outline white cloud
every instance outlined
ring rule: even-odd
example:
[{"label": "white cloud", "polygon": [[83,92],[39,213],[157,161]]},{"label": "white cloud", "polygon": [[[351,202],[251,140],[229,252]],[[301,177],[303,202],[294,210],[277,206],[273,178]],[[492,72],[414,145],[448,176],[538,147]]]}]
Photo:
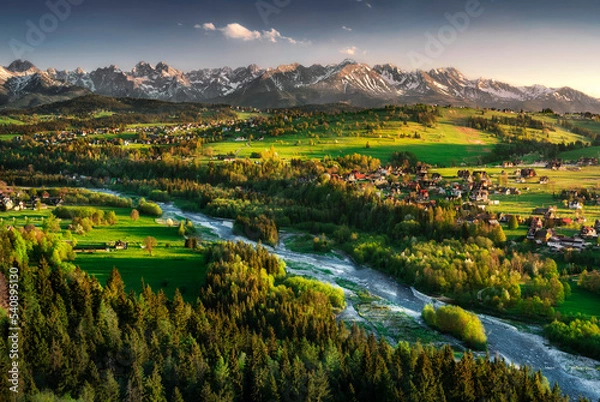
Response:
[{"label": "white cloud", "polygon": [[248,29],[240,24],[236,23],[231,23],[222,28],[219,29],[226,37],[234,39],[240,39],[244,41],[250,41],[260,39],[262,35],[259,31],[252,31]]},{"label": "white cloud", "polygon": [[263,31],[263,38],[264,38],[269,41],[275,43],[279,40],[287,41],[288,42],[292,44],[299,44],[297,43],[299,42],[292,38],[284,36],[279,32],[273,28],[272,27],[270,31]]},{"label": "white cloud", "polygon": [[205,30],[206,31],[215,31],[216,29],[215,25],[214,24],[209,22],[210,23],[205,23],[201,25],[197,24],[194,27],[194,28],[199,29],[201,28]]},{"label": "white cloud", "polygon": [[219,31],[226,37],[232,39],[236,39],[244,41],[255,41],[257,40],[271,42],[271,43],[286,42],[295,45],[308,45],[311,43],[307,41],[299,41],[281,34],[280,32],[273,28],[269,30],[258,31],[256,30],[251,30],[238,23],[231,23],[218,29],[213,23],[206,23],[201,26],[197,25],[194,28],[201,28],[207,31]]},{"label": "white cloud", "polygon": [[358,49],[356,46],[352,46],[352,47],[345,48],[340,50],[339,52],[350,56],[354,56],[356,53]]},{"label": "white cloud", "polygon": [[344,25],[343,27],[342,25],[342,29],[346,31],[351,32],[353,31],[353,29]]}]

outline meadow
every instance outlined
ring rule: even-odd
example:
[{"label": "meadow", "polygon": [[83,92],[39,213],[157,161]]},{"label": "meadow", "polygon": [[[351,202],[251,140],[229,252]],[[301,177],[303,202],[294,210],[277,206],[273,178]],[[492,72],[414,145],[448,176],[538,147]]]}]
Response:
[{"label": "meadow", "polygon": [[[74,263],[104,284],[114,266],[118,269],[126,286],[126,290],[142,291],[143,284],[149,285],[154,291],[163,290],[167,296],[172,297],[178,287],[187,301],[194,301],[204,283],[207,269],[203,254],[184,247],[184,238],[178,234],[177,222],[173,227],[157,222],[156,218],[142,216],[135,222],[130,219],[130,209],[102,207],[105,212],[115,211],[118,221],[115,225],[97,226],[90,232],[82,235],[72,234],[78,248],[98,248],[109,242],[120,240],[128,243],[128,250],[119,250],[87,252],[77,252]],[[21,227],[29,223],[41,228],[51,211],[48,209],[40,211],[26,210],[0,213],[0,223]],[[142,247],[147,236],[155,237],[159,245],[153,248],[152,255]],[[70,221],[62,220],[61,229],[66,231]]]},{"label": "meadow", "polygon": [[[404,122],[388,114],[386,110],[369,111],[365,114],[344,114],[331,116],[327,124],[298,129],[295,133],[275,137],[267,136],[259,142],[255,139],[262,137],[256,130],[243,130],[235,136],[247,140],[238,142],[235,138],[228,138],[221,142],[208,144],[214,154],[233,155],[242,158],[257,154],[275,151],[282,159],[335,157],[358,153],[378,158],[385,163],[395,151],[411,151],[421,160],[436,166],[461,166],[478,164],[483,156],[492,152],[494,146],[501,141],[495,136],[487,132],[466,127],[469,117],[479,116],[489,119],[495,116],[515,118],[515,114],[492,111],[485,111],[467,108],[441,108],[437,123],[430,127],[414,122]],[[551,131],[545,134],[540,130],[528,128],[526,138],[558,144],[580,141],[585,144],[589,144],[589,140],[582,136],[568,132],[557,125],[557,119],[548,115],[534,114],[533,119],[542,120],[555,128]],[[506,132],[515,136],[521,135],[520,130],[514,127],[502,125]],[[297,126],[310,122],[310,118],[301,118],[296,122]],[[379,128],[368,127],[377,123],[381,124]],[[249,119],[252,114],[240,115]]]},{"label": "meadow", "polygon": [[600,295],[588,291],[579,287],[575,282],[571,284],[572,293],[557,310],[563,315],[576,316],[580,314],[584,317],[588,318],[593,317],[600,318]]},{"label": "meadow", "polygon": [[[113,226],[98,226],[84,235],[72,235],[77,241],[78,247],[89,245],[91,246],[120,240],[128,243],[128,249],[108,252],[78,253],[75,263],[104,283],[113,267],[117,268],[128,288],[139,292],[142,287],[142,281],[156,291],[162,289],[167,295],[172,296],[178,287],[186,299],[195,300],[205,279],[206,269],[203,256],[195,251],[184,248],[184,238],[178,234],[178,221],[172,227],[157,222],[156,218],[142,216],[135,222],[130,219],[130,209],[100,208],[107,212],[110,210],[115,211],[119,222]],[[158,245],[154,247],[151,254],[143,247],[144,239],[149,236],[156,238]]]}]

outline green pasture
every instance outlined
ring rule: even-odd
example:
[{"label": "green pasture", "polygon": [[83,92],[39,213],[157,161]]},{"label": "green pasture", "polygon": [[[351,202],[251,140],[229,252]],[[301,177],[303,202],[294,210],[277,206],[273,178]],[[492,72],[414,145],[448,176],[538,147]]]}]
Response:
[{"label": "green pasture", "polygon": [[572,293],[557,310],[564,315],[575,315],[580,314],[586,317],[600,317],[600,295],[591,292],[579,287],[576,283],[571,283]]},{"label": "green pasture", "polygon": [[[135,222],[130,219],[130,209],[102,207],[105,212],[112,210],[117,214],[118,222],[115,226],[98,226],[84,235],[73,235],[79,246],[94,246],[119,240],[129,243],[128,250],[112,250],[108,252],[99,251],[91,253],[87,252],[78,253],[75,263],[104,283],[113,267],[118,269],[128,289],[141,290],[142,281],[157,291],[161,288],[168,295],[172,296],[176,288],[180,288],[187,299],[194,300],[205,279],[206,269],[203,256],[197,252],[184,248],[184,238],[178,235],[178,222],[173,222],[173,226],[168,226],[155,218],[142,216]],[[156,238],[158,246],[154,247],[152,255],[143,247],[144,239],[149,236]],[[63,222],[64,228],[69,222]]]}]

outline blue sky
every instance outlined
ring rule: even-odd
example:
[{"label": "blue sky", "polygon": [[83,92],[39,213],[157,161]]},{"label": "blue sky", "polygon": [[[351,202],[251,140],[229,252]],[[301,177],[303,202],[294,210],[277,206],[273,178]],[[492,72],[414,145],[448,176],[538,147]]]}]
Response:
[{"label": "blue sky", "polygon": [[[593,0],[558,1],[554,0],[261,0],[30,0],[4,0],[0,17],[0,64],[6,65],[18,57],[30,60],[41,68],[73,69],[80,66],[87,70],[112,64],[128,70],[141,60],[153,63],[164,61],[182,70],[229,65],[233,67],[254,63],[264,67],[297,62],[305,64],[338,62],[347,57],[370,64],[390,62],[407,70],[454,66],[471,78],[494,78],[516,84],[568,85],[600,98],[600,56],[597,48],[600,35],[600,2]],[[55,4],[61,18],[54,17],[47,3]],[[32,34],[38,28],[43,37]]]}]

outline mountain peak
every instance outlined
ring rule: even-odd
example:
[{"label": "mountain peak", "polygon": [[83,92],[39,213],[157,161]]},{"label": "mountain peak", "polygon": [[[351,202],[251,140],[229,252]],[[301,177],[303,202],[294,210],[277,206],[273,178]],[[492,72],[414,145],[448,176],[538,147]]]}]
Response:
[{"label": "mountain peak", "polygon": [[19,59],[12,62],[7,68],[7,70],[12,72],[15,73],[23,73],[32,70],[37,71],[35,72],[40,71],[31,62],[24,60]]},{"label": "mountain peak", "polygon": [[[131,71],[123,71],[113,65],[87,73],[80,68],[73,72],[50,69],[43,73],[28,61],[16,60],[7,69],[0,67],[0,91],[9,94],[8,101],[13,103],[21,97],[39,93],[47,100],[46,96],[65,92],[76,94],[81,89],[108,96],[158,99],[179,102],[219,102],[264,108],[343,102],[365,107],[377,107],[388,104],[419,102],[485,107],[505,107],[516,109],[540,110],[548,106],[559,112],[600,111],[600,101],[570,88],[548,88],[541,86],[516,86],[490,79],[468,79],[456,68],[450,67],[427,70],[405,71],[391,64],[371,66],[348,58],[336,64],[304,66],[297,63],[280,65],[279,67],[263,69],[255,65],[233,69],[227,67],[196,70],[185,73],[161,61],[155,66],[141,60]],[[66,89],[65,84],[78,90]]]},{"label": "mountain peak", "polygon": [[346,58],[338,65],[342,66],[354,64],[359,64],[356,61],[350,58]]},{"label": "mountain peak", "polygon": [[139,77],[148,76],[155,72],[155,68],[150,64],[143,61],[140,61],[132,70],[132,72],[134,76]]}]

